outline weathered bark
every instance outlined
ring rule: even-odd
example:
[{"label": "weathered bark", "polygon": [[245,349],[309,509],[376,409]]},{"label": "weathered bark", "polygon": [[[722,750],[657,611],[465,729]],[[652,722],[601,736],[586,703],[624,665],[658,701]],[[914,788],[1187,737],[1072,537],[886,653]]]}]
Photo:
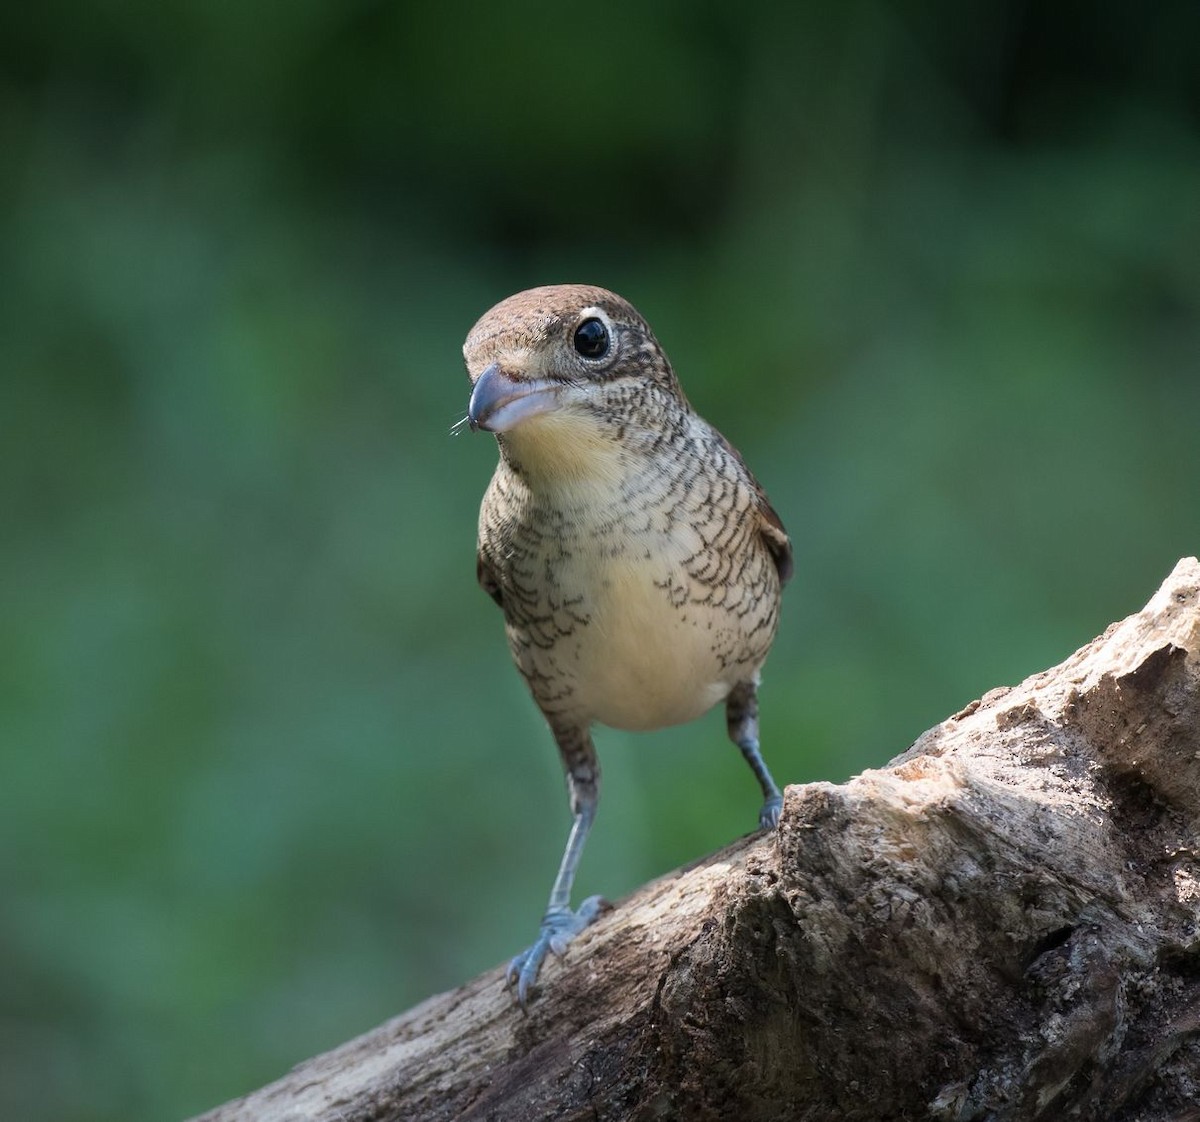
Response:
[{"label": "weathered bark", "polygon": [[493,971],[297,1068],[278,1082],[204,1116],[205,1122],[288,1120],[791,1119],[1200,1119],[1200,563],[1185,558],[1143,611],[1112,627],[1061,665],[983,698],[928,732],[890,766],[844,783],[790,787],[778,832],[752,837],[646,887],[615,908],[546,968],[544,990],[523,1016]]}]

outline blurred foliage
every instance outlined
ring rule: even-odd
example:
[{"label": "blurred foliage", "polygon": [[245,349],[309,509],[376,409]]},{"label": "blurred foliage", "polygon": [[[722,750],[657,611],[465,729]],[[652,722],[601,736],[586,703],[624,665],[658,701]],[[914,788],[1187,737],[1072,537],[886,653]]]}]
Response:
[{"label": "blurred foliage", "polygon": [[[384,4],[359,0],[193,5],[100,0],[8,7],[0,37],[0,878],[0,1117],[33,1121],[178,1119],[277,1077],[290,1065],[502,960],[531,939],[568,825],[553,745],[508,661],[498,613],[474,584],[474,515],[496,453],[487,437],[447,437],[467,400],[458,347],[476,317],[511,290],[564,279],[601,282],[629,296],[655,325],[695,404],[743,449],[796,539],[797,573],[764,689],[764,749],[781,781],[835,780],[889,759],[925,728],[987,689],[1049,666],[1145,600],[1178,557],[1200,549],[1200,5],[950,4],[749,5],[618,2],[578,15],[536,5]],[[751,828],[758,803],[753,782],[714,716],[689,727],[644,736],[600,732],[606,792],[579,886],[615,897]]]}]

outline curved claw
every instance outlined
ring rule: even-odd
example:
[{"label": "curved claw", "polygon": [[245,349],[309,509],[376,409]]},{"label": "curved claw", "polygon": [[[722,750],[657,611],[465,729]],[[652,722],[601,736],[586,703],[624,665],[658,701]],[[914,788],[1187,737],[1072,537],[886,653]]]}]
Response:
[{"label": "curved claw", "polygon": [[777,826],[782,813],[783,801],[782,795],[776,795],[767,799],[760,810],[759,819],[760,829],[772,829]]},{"label": "curved claw", "polygon": [[543,919],[538,936],[533,944],[510,961],[505,976],[506,989],[516,984],[516,999],[522,1008],[526,1009],[530,989],[536,980],[548,953],[562,956],[572,938],[593,922],[604,908],[603,897],[593,896],[583,901],[576,911],[565,908],[549,910]]}]

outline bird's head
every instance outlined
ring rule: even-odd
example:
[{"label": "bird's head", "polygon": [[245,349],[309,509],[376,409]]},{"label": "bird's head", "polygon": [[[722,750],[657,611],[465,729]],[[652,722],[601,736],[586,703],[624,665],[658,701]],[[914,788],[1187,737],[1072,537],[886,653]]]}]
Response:
[{"label": "bird's head", "polygon": [[475,325],[464,343],[464,359],[473,386],[467,418],[472,429],[497,433],[503,447],[523,460],[554,459],[562,466],[586,454],[588,448],[620,441],[631,428],[654,429],[656,417],[669,412],[672,404],[688,408],[669,363],[646,321],[626,300],[604,289],[583,284],[538,287],[510,296],[487,312]]}]

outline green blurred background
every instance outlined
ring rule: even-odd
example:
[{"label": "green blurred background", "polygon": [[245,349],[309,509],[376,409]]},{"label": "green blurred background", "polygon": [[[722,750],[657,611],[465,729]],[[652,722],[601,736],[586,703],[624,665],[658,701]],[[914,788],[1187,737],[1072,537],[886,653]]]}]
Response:
[{"label": "green blurred background", "polygon": [[[806,6],[620,2],[570,10],[527,3],[420,6],[336,0],[194,5],[101,0],[8,8],[0,32],[0,1118],[160,1121],[208,1108],[504,959],[532,938],[568,824],[552,743],[507,658],[499,613],[474,583],[474,518],[496,454],[489,437],[447,435],[468,399],[459,346],[475,318],[509,292],[538,283],[591,280],[627,294],[654,324],[694,403],[744,451],[795,538],[798,567],[763,693],[764,750],[781,781],[836,780],[885,761],[970,698],[1048,666],[1145,601],[1178,558],[1200,546],[1200,4],[851,3]],[[579,887],[614,897],[751,829],[759,803],[753,781],[715,716],[683,729],[640,735],[600,732],[606,791]]]}]

